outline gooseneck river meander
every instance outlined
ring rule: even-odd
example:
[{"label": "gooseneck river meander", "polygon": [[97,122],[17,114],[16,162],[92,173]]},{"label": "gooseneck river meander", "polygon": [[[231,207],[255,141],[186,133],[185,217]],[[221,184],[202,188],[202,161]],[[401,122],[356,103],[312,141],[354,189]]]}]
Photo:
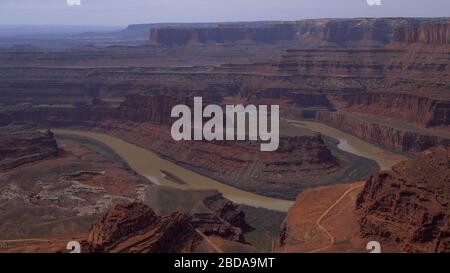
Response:
[{"label": "gooseneck river meander", "polygon": [[[126,161],[131,168],[139,174],[146,177],[152,182],[158,185],[166,186],[185,190],[189,189],[194,190],[216,190],[222,193],[227,198],[235,203],[285,212],[292,206],[293,202],[291,201],[273,198],[263,196],[226,185],[215,180],[187,169],[167,160],[163,159],[151,151],[137,146],[115,137],[106,134],[86,131],[59,129],[52,129],[56,134],[81,137],[87,138],[101,143],[107,146]],[[343,150],[354,154],[374,160],[380,165],[382,169],[388,169],[394,164],[404,159],[404,157],[398,156],[348,134],[328,126],[314,122],[302,122],[297,123],[298,126],[303,126],[312,130],[337,139],[341,143],[337,146]],[[186,182],[185,184],[173,182],[162,172],[167,172],[181,179]]]}]

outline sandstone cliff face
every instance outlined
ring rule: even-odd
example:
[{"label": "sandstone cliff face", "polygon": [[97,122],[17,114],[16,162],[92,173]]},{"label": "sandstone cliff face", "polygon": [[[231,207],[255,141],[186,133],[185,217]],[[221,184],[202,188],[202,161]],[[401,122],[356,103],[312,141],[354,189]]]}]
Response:
[{"label": "sandstone cliff face", "polygon": [[192,221],[195,227],[205,235],[210,236],[218,236],[229,241],[247,244],[244,235],[254,229],[247,223],[244,212],[237,205],[225,198],[224,198],[222,194],[217,192],[206,197],[202,202],[202,206],[198,206],[191,211],[192,215]]},{"label": "sandstone cliff face", "polygon": [[344,19],[342,20],[331,20],[326,23],[324,31],[323,38],[327,41],[339,44],[348,44],[353,42],[368,41],[376,41],[381,43],[385,43],[389,42],[394,26],[397,22],[394,20],[385,20],[375,19],[371,20],[359,19]]},{"label": "sandstone cliff face", "polygon": [[193,105],[193,99],[185,97],[177,97],[164,95],[152,96],[148,96],[137,94],[127,95],[126,100],[125,100],[118,109],[116,118],[138,122],[149,122],[167,125],[171,124],[172,119],[171,116],[171,112],[173,107],[180,104],[187,105]]},{"label": "sandstone cliff face", "polygon": [[174,46],[182,46],[196,44],[252,43],[272,43],[287,42],[294,43],[299,46],[304,46],[316,43],[346,46],[352,46],[361,44],[368,45],[382,45],[394,41],[402,41],[410,43],[422,42],[436,44],[448,43],[448,21],[436,19],[392,18],[363,18],[359,19],[328,19],[306,20],[276,24],[268,23],[257,26],[233,25],[219,25],[211,27],[186,27],[152,28],[150,36],[150,43],[154,44]]},{"label": "sandstone cliff face", "polygon": [[55,157],[56,157],[59,151],[56,141],[53,135],[50,131],[42,132],[37,131],[18,126],[9,126],[5,127],[0,127],[0,171],[12,169],[21,165]]},{"label": "sandstone cliff face", "polygon": [[441,126],[445,126],[450,125],[450,101],[441,101],[424,97],[416,96],[412,94],[402,93],[372,92],[370,93],[366,93],[349,94],[341,96],[338,100],[334,100],[335,104],[339,105],[338,109],[347,111],[373,114],[379,116],[392,117],[409,122],[415,123],[424,127]]},{"label": "sandstone cliff face", "polygon": [[293,41],[296,33],[293,24],[281,24],[279,25],[272,25],[261,27],[224,26],[220,26],[215,28],[168,28],[152,29],[150,36],[150,43],[172,46],[184,46],[190,44],[213,44],[236,43],[274,43],[284,41]]},{"label": "sandstone cliff face", "polygon": [[[130,91],[143,90],[149,93],[188,96],[195,94],[210,95],[217,98],[239,94],[249,95],[254,94],[271,97],[273,90],[280,90],[288,94],[343,94],[365,92],[386,92],[405,93],[448,103],[450,84],[449,49],[447,45],[430,45],[422,43],[386,43],[380,32],[387,33],[390,38],[396,28],[425,25],[436,20],[404,19],[356,19],[354,20],[308,20],[289,24],[297,26],[296,36],[299,41],[309,41],[310,45],[302,46],[300,42],[281,47],[270,45],[261,53],[258,46],[251,47],[241,46],[224,51],[228,46],[217,47],[206,45],[197,50],[210,53],[198,57],[199,52],[188,51],[187,47],[181,49],[153,52],[153,47],[146,49],[139,48],[135,51],[122,49],[101,50],[93,52],[77,51],[73,52],[43,53],[30,59],[24,58],[23,54],[14,55],[0,54],[1,63],[7,63],[6,67],[0,68],[0,92],[5,95],[0,98],[1,102],[71,102],[75,99],[80,103],[86,99],[100,96],[125,97]],[[148,55],[164,60],[180,55],[185,56],[178,65],[187,65],[192,58],[205,63],[203,67],[183,67],[167,68],[163,61],[151,63],[156,67],[132,67],[136,65],[135,58],[142,60]],[[215,66],[229,62],[236,63],[214,68],[206,66],[212,56],[228,56],[224,62],[214,62]],[[250,57],[246,61],[226,55],[239,51],[248,56],[257,53],[268,57]],[[114,59],[123,58],[123,62],[110,67],[97,67],[103,65],[107,57],[113,55]],[[59,60],[66,59],[74,61],[85,59],[85,63],[79,63],[74,69]],[[359,42],[376,43],[375,47],[362,47]],[[48,58],[52,68],[40,63],[43,58]],[[211,32],[222,28],[204,28]],[[319,47],[333,42],[333,47]],[[282,49],[294,48],[279,55]],[[23,67],[31,64],[44,67]],[[188,32],[195,29],[181,29]],[[26,59],[26,65],[20,65]]]},{"label": "sandstone cliff face", "polygon": [[38,122],[49,123],[54,125],[63,124],[78,124],[99,122],[103,119],[116,119],[142,123],[147,122],[169,126],[173,120],[171,117],[171,111],[173,107],[179,104],[192,105],[194,99],[185,97],[165,95],[144,95],[138,93],[128,95],[124,101],[118,106],[107,105],[98,99],[94,99],[92,105],[76,106],[34,107],[30,105],[20,106],[11,111],[6,109],[2,111],[2,117],[0,117],[0,124],[8,124],[14,122],[14,120],[26,120]]},{"label": "sandstone cliff face", "polygon": [[429,134],[425,132],[411,131],[387,125],[377,122],[372,122],[367,120],[355,118],[350,114],[337,112],[319,112],[317,115],[317,120],[324,123],[334,126],[349,132],[363,139],[401,151],[406,152],[420,152],[439,145],[450,146],[450,138]]},{"label": "sandstone cliff face", "polygon": [[[339,44],[347,45],[353,42],[362,41],[366,43],[371,41],[382,44],[386,44],[390,42],[401,40],[408,43],[423,42],[433,44],[441,44],[442,41],[447,41],[449,21],[444,19],[408,18],[376,18],[372,19],[342,19],[340,20],[332,19],[327,22],[324,31],[324,39]],[[415,40],[416,36],[421,38]]]},{"label": "sandstone cliff face", "polygon": [[446,45],[450,44],[450,22],[448,19],[447,21],[443,20],[442,22],[429,22],[422,25],[416,26],[410,26],[399,28],[396,31],[394,37],[394,41],[402,42],[407,43],[422,43],[434,45]]},{"label": "sandstone cliff face", "polygon": [[149,207],[139,203],[133,203],[128,205],[118,205],[106,213],[104,217],[93,224],[87,240],[83,244],[84,252],[101,252],[116,253],[120,252],[149,253],[165,253],[192,252],[196,244],[202,240],[201,236],[197,233],[188,216],[182,213],[178,212],[162,217],[157,216]]},{"label": "sandstone cliff face", "polygon": [[[133,203],[126,205],[117,205],[109,210],[104,216],[93,224],[86,240],[82,242],[83,252],[92,252],[121,253],[127,252],[140,253],[173,253],[201,251],[208,251],[212,249],[204,246],[205,236],[216,236],[228,241],[245,244],[244,233],[249,231],[249,227],[245,220],[245,216],[240,211],[237,206],[225,199],[219,194],[209,197],[205,204],[211,207],[211,212],[206,210],[194,212],[192,216],[177,211],[164,216],[157,216],[151,208],[141,203]],[[238,225],[242,225],[248,231],[243,231]],[[232,221],[237,220],[232,224],[226,220]]]},{"label": "sandstone cliff face", "polygon": [[364,189],[357,199],[357,208],[361,215],[360,222],[361,232],[364,237],[376,238],[386,243],[393,243],[403,251],[412,252],[450,252],[450,169],[450,150],[439,147],[424,153],[417,158],[400,164],[394,167],[392,171],[375,174],[367,181]]},{"label": "sandstone cliff face", "polygon": [[449,46],[397,45],[390,44],[382,47],[368,49],[352,48],[290,49],[286,51],[276,60],[271,63],[244,65],[223,66],[214,70],[217,74],[226,72],[239,89],[239,94],[251,101],[275,101],[283,103],[282,111],[302,116],[302,108],[311,107],[353,111],[390,117],[396,116],[400,119],[426,127],[445,126],[449,124],[450,82],[446,79],[450,78],[449,54],[450,50]]},{"label": "sandstone cliff face", "polygon": [[[364,91],[369,92],[377,91],[392,92],[401,92],[419,94],[429,97],[434,96],[448,99],[447,93],[449,86],[447,79],[450,70],[448,53],[450,49],[446,47],[431,51],[426,47],[416,47],[400,46],[396,48],[387,47],[372,49],[307,49],[287,50],[277,61],[278,73],[290,79],[290,83],[295,83],[297,89],[311,90],[317,92],[353,94]],[[286,83],[280,86],[287,86]]]}]

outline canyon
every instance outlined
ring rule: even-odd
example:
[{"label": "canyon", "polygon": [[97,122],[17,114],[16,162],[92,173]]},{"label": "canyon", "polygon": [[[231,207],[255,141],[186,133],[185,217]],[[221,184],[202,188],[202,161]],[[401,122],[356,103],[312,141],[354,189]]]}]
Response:
[{"label": "canyon", "polygon": [[[281,107],[281,113],[288,117],[312,118],[352,132],[360,137],[399,151],[420,152],[434,144],[416,144],[417,141],[445,144],[448,140],[447,128],[449,124],[449,67],[448,20],[444,19],[380,19],[325,20],[308,20],[296,22],[277,22],[250,26],[237,24],[208,26],[175,26],[152,29],[149,45],[138,47],[117,47],[85,49],[76,49],[70,52],[27,52],[3,51],[0,55],[0,90],[4,95],[0,101],[6,105],[30,102],[57,105],[86,105],[104,100],[112,103],[123,100],[132,91],[154,95],[193,96],[202,96],[218,103],[229,98],[240,97],[240,101],[256,103],[278,103]],[[367,114],[372,121],[360,117],[356,122],[363,124],[366,132],[347,126],[337,121],[342,115],[355,113]],[[377,116],[392,119],[392,123],[386,129],[376,131],[373,127],[384,127],[383,121],[377,121]],[[279,28],[295,34],[279,40],[275,34]],[[184,37],[190,38],[186,43],[177,42],[169,48],[171,37]],[[273,41],[262,40],[251,35],[273,37]],[[396,141],[386,139],[393,138],[387,132],[398,132]],[[402,128],[404,122],[420,128]],[[435,139],[436,132],[428,128],[437,128],[440,139]],[[324,111],[329,113],[317,114]]]},{"label": "canyon", "polygon": [[[283,22],[139,25],[111,34],[121,39],[93,37],[94,45],[81,47],[75,38],[73,48],[1,47],[0,55],[0,240],[9,241],[9,251],[65,252],[66,237],[82,241],[83,252],[252,252],[260,250],[282,252],[365,252],[367,240],[381,241],[384,252],[449,252],[449,220],[448,201],[450,129],[450,22],[448,18],[362,18],[358,19],[324,19]],[[195,96],[203,96],[204,102],[222,107],[228,104],[279,105],[281,119],[279,149],[269,153],[260,151],[258,141],[175,141],[170,133],[172,107],[181,104],[191,107]],[[235,204],[216,191],[183,190],[168,188],[140,175],[109,147],[90,139],[74,135],[52,134],[51,127],[107,134],[150,151],[172,163],[230,186],[267,197],[296,201],[286,217],[281,213]],[[307,128],[295,126],[286,120],[315,122],[331,126],[387,151],[412,158],[384,171],[371,160],[338,149],[342,141]],[[273,234],[274,227],[264,215],[284,220],[279,236]],[[162,169],[165,176],[181,185],[191,182]],[[249,219],[263,226],[271,226],[270,231],[250,223]]]}]

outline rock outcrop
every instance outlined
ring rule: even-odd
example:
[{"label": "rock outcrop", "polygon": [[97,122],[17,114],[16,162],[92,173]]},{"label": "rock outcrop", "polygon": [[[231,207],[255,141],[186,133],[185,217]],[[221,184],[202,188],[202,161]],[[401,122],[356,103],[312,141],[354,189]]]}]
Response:
[{"label": "rock outcrop", "polygon": [[25,164],[52,158],[57,156],[59,151],[57,144],[52,132],[48,131],[44,132],[40,132],[36,130],[18,126],[8,126],[6,127],[0,127],[0,171],[12,169]]},{"label": "rock outcrop", "polygon": [[139,203],[133,203],[128,205],[118,205],[110,210],[99,220],[93,224],[87,239],[83,244],[84,252],[101,252],[116,253],[120,252],[149,253],[167,253],[192,252],[196,244],[202,240],[201,236],[197,233],[189,217],[185,214],[179,212],[175,212],[169,215],[161,217],[157,216],[149,207]]},{"label": "rock outcrop", "polygon": [[246,233],[252,231],[254,228],[250,226],[245,217],[245,213],[240,209],[238,205],[223,197],[222,193],[217,193],[208,197],[203,200],[204,205],[212,211],[213,211],[215,215],[219,218],[235,227],[241,228],[242,233]]},{"label": "rock outcrop", "polygon": [[111,116],[120,119],[138,122],[149,122],[166,125],[170,125],[172,121],[171,112],[173,107],[180,104],[187,105],[192,105],[193,99],[186,97],[179,97],[164,95],[152,96],[148,96],[140,94],[132,94],[127,96],[125,100],[116,111],[111,111]]},{"label": "rock outcrop", "polygon": [[[179,211],[163,216],[159,216],[149,207],[141,203],[133,203],[126,205],[117,205],[109,210],[104,216],[92,225],[88,237],[82,244],[85,252],[99,252],[116,253],[120,252],[149,253],[176,253],[197,251],[202,248],[201,243],[205,240],[205,236],[216,236],[228,241],[245,244],[244,234],[251,229],[245,221],[245,216],[236,206],[219,194],[210,197],[204,204],[211,206],[211,210],[200,208],[194,211],[192,217]],[[236,220],[233,224],[225,219]],[[238,225],[248,229],[244,232]],[[226,218],[220,218],[221,214]]]},{"label": "rock outcrop", "polygon": [[[21,144],[12,142],[7,144],[1,141],[0,151],[12,151],[18,156],[20,165],[0,172],[0,240],[8,240],[32,238],[69,238],[87,231],[94,218],[103,213],[113,205],[138,199],[138,189],[149,181],[144,177],[140,176],[124,163],[105,151],[102,147],[96,148],[72,139],[57,137],[57,141],[45,131],[41,133],[29,128],[20,128]],[[9,128],[8,132],[12,135],[13,129]],[[24,164],[24,158],[31,163]],[[42,138],[41,142],[36,142],[38,138]],[[35,140],[30,147],[30,140]],[[13,155],[6,156],[11,160]],[[4,154],[0,152],[0,159]]]},{"label": "rock outcrop", "polygon": [[201,44],[260,43],[274,43],[287,42],[294,43],[299,46],[309,45],[313,43],[318,43],[331,45],[352,46],[361,44],[366,45],[381,45],[396,41],[411,43],[444,44],[448,43],[448,20],[438,19],[392,18],[360,18],[356,19],[327,19],[305,20],[293,22],[274,23],[268,22],[255,26],[240,24],[225,24],[204,27],[198,26],[178,26],[152,28],[150,36],[150,44],[174,46],[181,46]]},{"label": "rock outcrop", "polygon": [[394,167],[392,171],[376,173],[367,181],[364,189],[357,199],[357,208],[361,216],[360,220],[361,234],[365,237],[374,238],[387,244],[392,243],[402,251],[413,252],[450,252],[450,150],[439,147],[423,153],[415,159],[401,163]]}]

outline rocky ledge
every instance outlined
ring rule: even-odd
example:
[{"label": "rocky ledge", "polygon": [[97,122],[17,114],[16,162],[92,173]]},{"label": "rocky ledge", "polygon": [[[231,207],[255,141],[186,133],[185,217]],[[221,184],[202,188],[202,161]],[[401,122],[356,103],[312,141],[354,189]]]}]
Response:
[{"label": "rocky ledge", "polygon": [[191,252],[195,243],[202,240],[200,235],[196,233],[195,228],[187,215],[182,213],[178,212],[162,217],[157,216],[153,210],[145,205],[140,203],[134,203],[127,205],[117,205],[111,209],[99,220],[92,225],[88,238],[83,244],[86,252],[148,252]]},{"label": "rocky ledge", "polygon": [[6,127],[0,127],[0,171],[12,169],[25,164],[51,158],[57,155],[59,150],[55,139],[52,132],[48,131],[42,132],[36,130],[32,130],[19,126],[8,126]]}]

